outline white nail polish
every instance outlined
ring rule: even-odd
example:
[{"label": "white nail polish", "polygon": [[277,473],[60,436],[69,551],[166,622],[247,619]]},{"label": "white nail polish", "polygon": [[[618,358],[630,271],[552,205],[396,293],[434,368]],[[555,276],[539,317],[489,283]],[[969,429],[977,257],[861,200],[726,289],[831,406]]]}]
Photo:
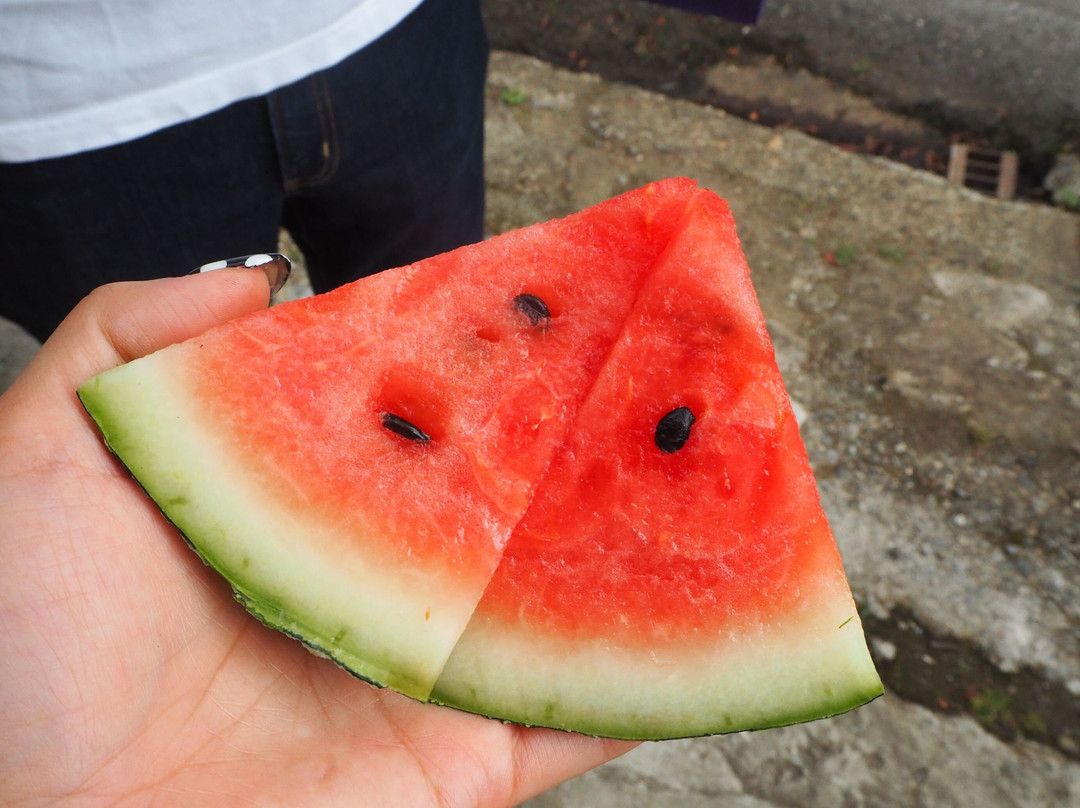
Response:
[{"label": "white nail polish", "polygon": [[291,263],[286,256],[276,253],[260,253],[215,261],[202,265],[188,274],[198,274],[231,267],[261,268],[266,275],[271,285],[271,293],[276,294],[282,287],[288,278],[291,270]]}]

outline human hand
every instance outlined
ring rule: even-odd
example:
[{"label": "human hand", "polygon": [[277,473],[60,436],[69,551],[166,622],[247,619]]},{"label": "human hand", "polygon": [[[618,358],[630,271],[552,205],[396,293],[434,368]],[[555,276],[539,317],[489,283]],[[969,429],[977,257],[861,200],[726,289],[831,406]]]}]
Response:
[{"label": "human hand", "polygon": [[203,565],[104,445],[73,391],[90,376],[268,304],[267,276],[251,268],[231,268],[199,275],[102,287],[75,308],[0,402],[0,757],[0,803],[10,806],[180,805],[399,806],[492,806],[513,804],[626,751],[632,744],[510,725],[419,702],[369,686],[254,620],[232,599],[228,585]]}]

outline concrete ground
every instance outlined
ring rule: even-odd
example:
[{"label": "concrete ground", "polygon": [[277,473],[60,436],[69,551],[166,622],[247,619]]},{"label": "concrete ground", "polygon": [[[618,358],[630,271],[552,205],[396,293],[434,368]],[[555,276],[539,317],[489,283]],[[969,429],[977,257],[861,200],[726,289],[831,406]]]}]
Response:
[{"label": "concrete ground", "polygon": [[[496,232],[569,212],[664,175],[690,175],[730,200],[829,514],[887,691],[887,696],[842,718],[749,734],[644,745],[625,757],[532,800],[533,807],[823,806],[1080,806],[1080,386],[1080,215],[1021,202],[1005,203],[948,185],[935,175],[838,149],[799,133],[757,126],[719,111],[499,52],[491,65],[488,125],[489,230]],[[35,346],[8,324],[0,323],[0,384],[23,364]]]}]

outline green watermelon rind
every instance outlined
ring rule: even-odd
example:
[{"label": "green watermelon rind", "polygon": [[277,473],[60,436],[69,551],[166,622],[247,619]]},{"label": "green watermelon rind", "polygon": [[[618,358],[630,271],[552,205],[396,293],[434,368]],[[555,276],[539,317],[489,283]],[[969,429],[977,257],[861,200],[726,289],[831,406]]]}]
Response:
[{"label": "green watermelon rind", "polygon": [[[228,468],[226,454],[213,448],[214,438],[201,432],[198,417],[188,417],[193,403],[184,398],[151,356],[94,377],[77,390],[78,397],[114,454],[203,561],[229,582],[239,603],[262,622],[297,639],[365,681],[392,689],[424,701],[472,609],[472,602],[459,605],[460,616],[439,621],[439,610],[410,614],[402,610],[420,611],[415,598],[416,580],[404,581],[398,589],[410,595],[395,599],[386,570],[357,571],[357,567],[312,557],[305,546],[289,539],[311,530],[275,501],[274,492],[241,483],[242,471]],[[365,588],[381,590],[371,598],[342,595]],[[262,574],[250,560],[276,557],[280,563],[263,563]],[[444,651],[430,656],[432,635]],[[202,469],[202,479],[194,479],[185,469]]]},{"label": "green watermelon rind", "polygon": [[433,702],[526,725],[542,726],[625,740],[660,740],[771,728],[831,717],[854,709],[882,695],[883,687],[867,648],[855,605],[847,592],[839,591],[816,598],[816,611],[787,619],[779,614],[774,625],[682,649],[643,648],[638,650],[621,648],[602,638],[563,640],[523,626],[473,625],[459,642],[430,695]]},{"label": "green watermelon rind", "polygon": [[634,724],[631,720],[616,722],[598,720],[595,706],[578,717],[558,720],[558,715],[566,716],[567,712],[561,703],[547,702],[544,709],[536,712],[512,711],[512,715],[495,714],[490,709],[477,703],[475,698],[462,700],[449,698],[437,691],[427,700],[433,704],[528,728],[543,728],[608,739],[631,741],[661,741],[703,737],[773,729],[837,717],[866,705],[885,694],[879,682],[857,691],[848,691],[847,698],[830,701],[826,710],[819,708],[778,712],[753,723],[740,724],[731,716],[718,714],[713,721],[679,725],[674,722],[660,722],[660,729],[645,730],[644,726],[656,726],[656,722]]}]

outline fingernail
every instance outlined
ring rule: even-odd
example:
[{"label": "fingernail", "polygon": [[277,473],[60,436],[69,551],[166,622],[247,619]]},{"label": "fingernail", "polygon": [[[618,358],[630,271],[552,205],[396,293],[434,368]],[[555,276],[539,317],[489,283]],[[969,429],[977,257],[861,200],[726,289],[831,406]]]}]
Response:
[{"label": "fingernail", "polygon": [[198,274],[231,267],[258,267],[267,275],[271,288],[271,297],[284,286],[291,272],[291,263],[287,257],[278,253],[260,253],[215,261],[203,265],[194,270],[189,274]]}]

